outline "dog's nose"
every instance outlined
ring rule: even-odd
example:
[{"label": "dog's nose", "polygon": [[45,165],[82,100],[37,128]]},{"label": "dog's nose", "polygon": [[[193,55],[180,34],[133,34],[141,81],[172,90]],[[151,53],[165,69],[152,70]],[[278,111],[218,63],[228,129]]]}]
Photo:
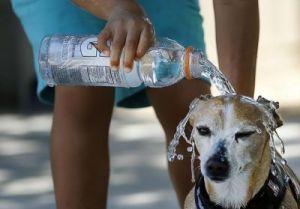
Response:
[{"label": "dog's nose", "polygon": [[208,160],[206,164],[206,173],[209,178],[214,181],[223,181],[228,177],[229,173],[229,164],[226,158],[218,156],[214,156]]}]

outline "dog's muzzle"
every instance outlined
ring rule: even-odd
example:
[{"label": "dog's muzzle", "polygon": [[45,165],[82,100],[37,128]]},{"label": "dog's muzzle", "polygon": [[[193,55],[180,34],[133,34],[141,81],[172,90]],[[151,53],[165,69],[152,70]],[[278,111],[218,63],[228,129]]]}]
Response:
[{"label": "dog's muzzle", "polygon": [[224,140],[215,145],[215,150],[216,150],[215,154],[211,156],[208,160],[205,165],[206,175],[213,181],[219,182],[223,181],[227,179],[229,175],[230,166],[226,155],[227,151]]},{"label": "dog's muzzle", "polygon": [[228,161],[227,158],[222,155],[218,154],[215,154],[207,161],[205,166],[206,172],[207,177],[211,179],[213,181],[219,182],[223,181],[227,179],[229,175],[230,166]]}]

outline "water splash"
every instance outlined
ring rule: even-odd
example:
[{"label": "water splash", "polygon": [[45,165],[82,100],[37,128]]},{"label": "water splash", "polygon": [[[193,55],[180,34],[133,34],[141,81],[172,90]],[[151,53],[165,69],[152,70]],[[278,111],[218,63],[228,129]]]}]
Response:
[{"label": "water splash", "polygon": [[281,153],[284,154],[285,154],[285,148],[284,143],[282,139],[279,135],[276,130],[274,132],[276,136],[279,140],[281,145]]},{"label": "water splash", "polygon": [[[272,161],[274,166],[271,167],[271,171],[272,175],[277,176],[279,172],[284,171],[284,181],[291,186],[295,193],[295,197],[298,202],[300,202],[300,182],[296,175],[293,171],[288,165],[286,160],[282,156],[285,152],[285,147],[283,141],[279,135],[276,130],[282,124],[280,120],[278,125],[278,118],[276,111],[279,107],[278,102],[270,101],[260,96],[256,102],[252,98],[247,98],[248,101],[251,102],[262,109],[266,116],[264,119],[263,123],[265,127],[266,132],[270,135],[270,145],[272,157]],[[276,139],[280,141],[280,147],[281,154],[276,150],[275,141]]]},{"label": "water splash", "polygon": [[181,136],[192,148],[192,152],[194,152],[194,144],[191,142],[193,141],[191,137],[192,135],[191,133],[190,138],[187,137],[185,132],[186,126],[192,114],[198,103],[199,98],[195,98],[191,103],[189,107],[189,110],[185,118],[180,121],[176,129],[176,131],[173,138],[170,143],[168,149],[168,154],[167,152],[169,162],[173,162],[177,158],[178,154],[176,152],[176,148],[180,141]]},{"label": "water splash", "polygon": [[191,146],[187,148],[187,152],[193,152],[193,146]]},{"label": "water splash", "polygon": [[[191,76],[194,78],[203,79],[207,81],[212,85],[214,85],[221,95],[230,94],[236,94],[234,89],[230,83],[219,69],[209,61],[202,51],[195,49],[194,48],[190,58],[190,66]],[[187,151],[191,153],[191,162],[192,182],[196,181],[195,180],[194,167],[194,162],[196,158],[195,147],[194,139],[192,138],[194,130],[194,127],[189,138],[186,136],[185,129],[188,122],[194,110],[198,103],[199,99],[195,98],[191,103],[189,107],[189,111],[183,120],[181,120],[177,127],[174,137],[170,143],[168,149],[168,159],[171,163],[176,159],[182,160],[184,155],[176,153],[176,148],[179,143],[182,137],[190,146]],[[209,99],[208,97],[203,99]]]}]

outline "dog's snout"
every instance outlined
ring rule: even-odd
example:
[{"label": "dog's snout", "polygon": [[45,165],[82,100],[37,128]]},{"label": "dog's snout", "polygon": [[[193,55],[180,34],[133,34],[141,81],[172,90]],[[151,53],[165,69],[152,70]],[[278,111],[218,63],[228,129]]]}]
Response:
[{"label": "dog's snout", "polygon": [[209,159],[206,163],[206,173],[209,178],[214,181],[224,181],[228,176],[230,167],[228,161],[225,157],[217,156],[213,156],[213,157]]}]

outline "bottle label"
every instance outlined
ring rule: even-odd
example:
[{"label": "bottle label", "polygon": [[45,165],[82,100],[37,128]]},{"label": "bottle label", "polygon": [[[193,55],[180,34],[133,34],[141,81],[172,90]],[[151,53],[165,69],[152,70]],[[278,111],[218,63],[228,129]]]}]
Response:
[{"label": "bottle label", "polygon": [[87,84],[91,85],[95,84],[99,85],[102,84],[106,86],[113,86],[122,84],[121,78],[119,72],[115,72],[110,70],[110,67],[104,66],[80,66],[80,68],[68,68],[67,70],[59,69],[55,66],[54,65],[52,69],[53,73],[53,78],[55,83],[60,84]]},{"label": "bottle label", "polygon": [[[47,83],[62,84],[81,85],[104,86],[111,86],[128,87],[125,74],[123,70],[113,71],[111,70],[110,61],[110,57],[106,56],[95,48],[94,44],[97,42],[97,37],[93,36],[80,37],[70,36],[52,36],[50,42],[49,47],[47,50],[47,56],[40,56],[40,58],[45,58],[48,60],[40,60],[40,63],[46,62],[47,63],[39,66],[47,66],[47,69],[41,69],[42,74],[48,74],[50,69],[52,76],[47,77],[52,77],[53,81]],[[121,59],[120,63],[122,63]]]}]

